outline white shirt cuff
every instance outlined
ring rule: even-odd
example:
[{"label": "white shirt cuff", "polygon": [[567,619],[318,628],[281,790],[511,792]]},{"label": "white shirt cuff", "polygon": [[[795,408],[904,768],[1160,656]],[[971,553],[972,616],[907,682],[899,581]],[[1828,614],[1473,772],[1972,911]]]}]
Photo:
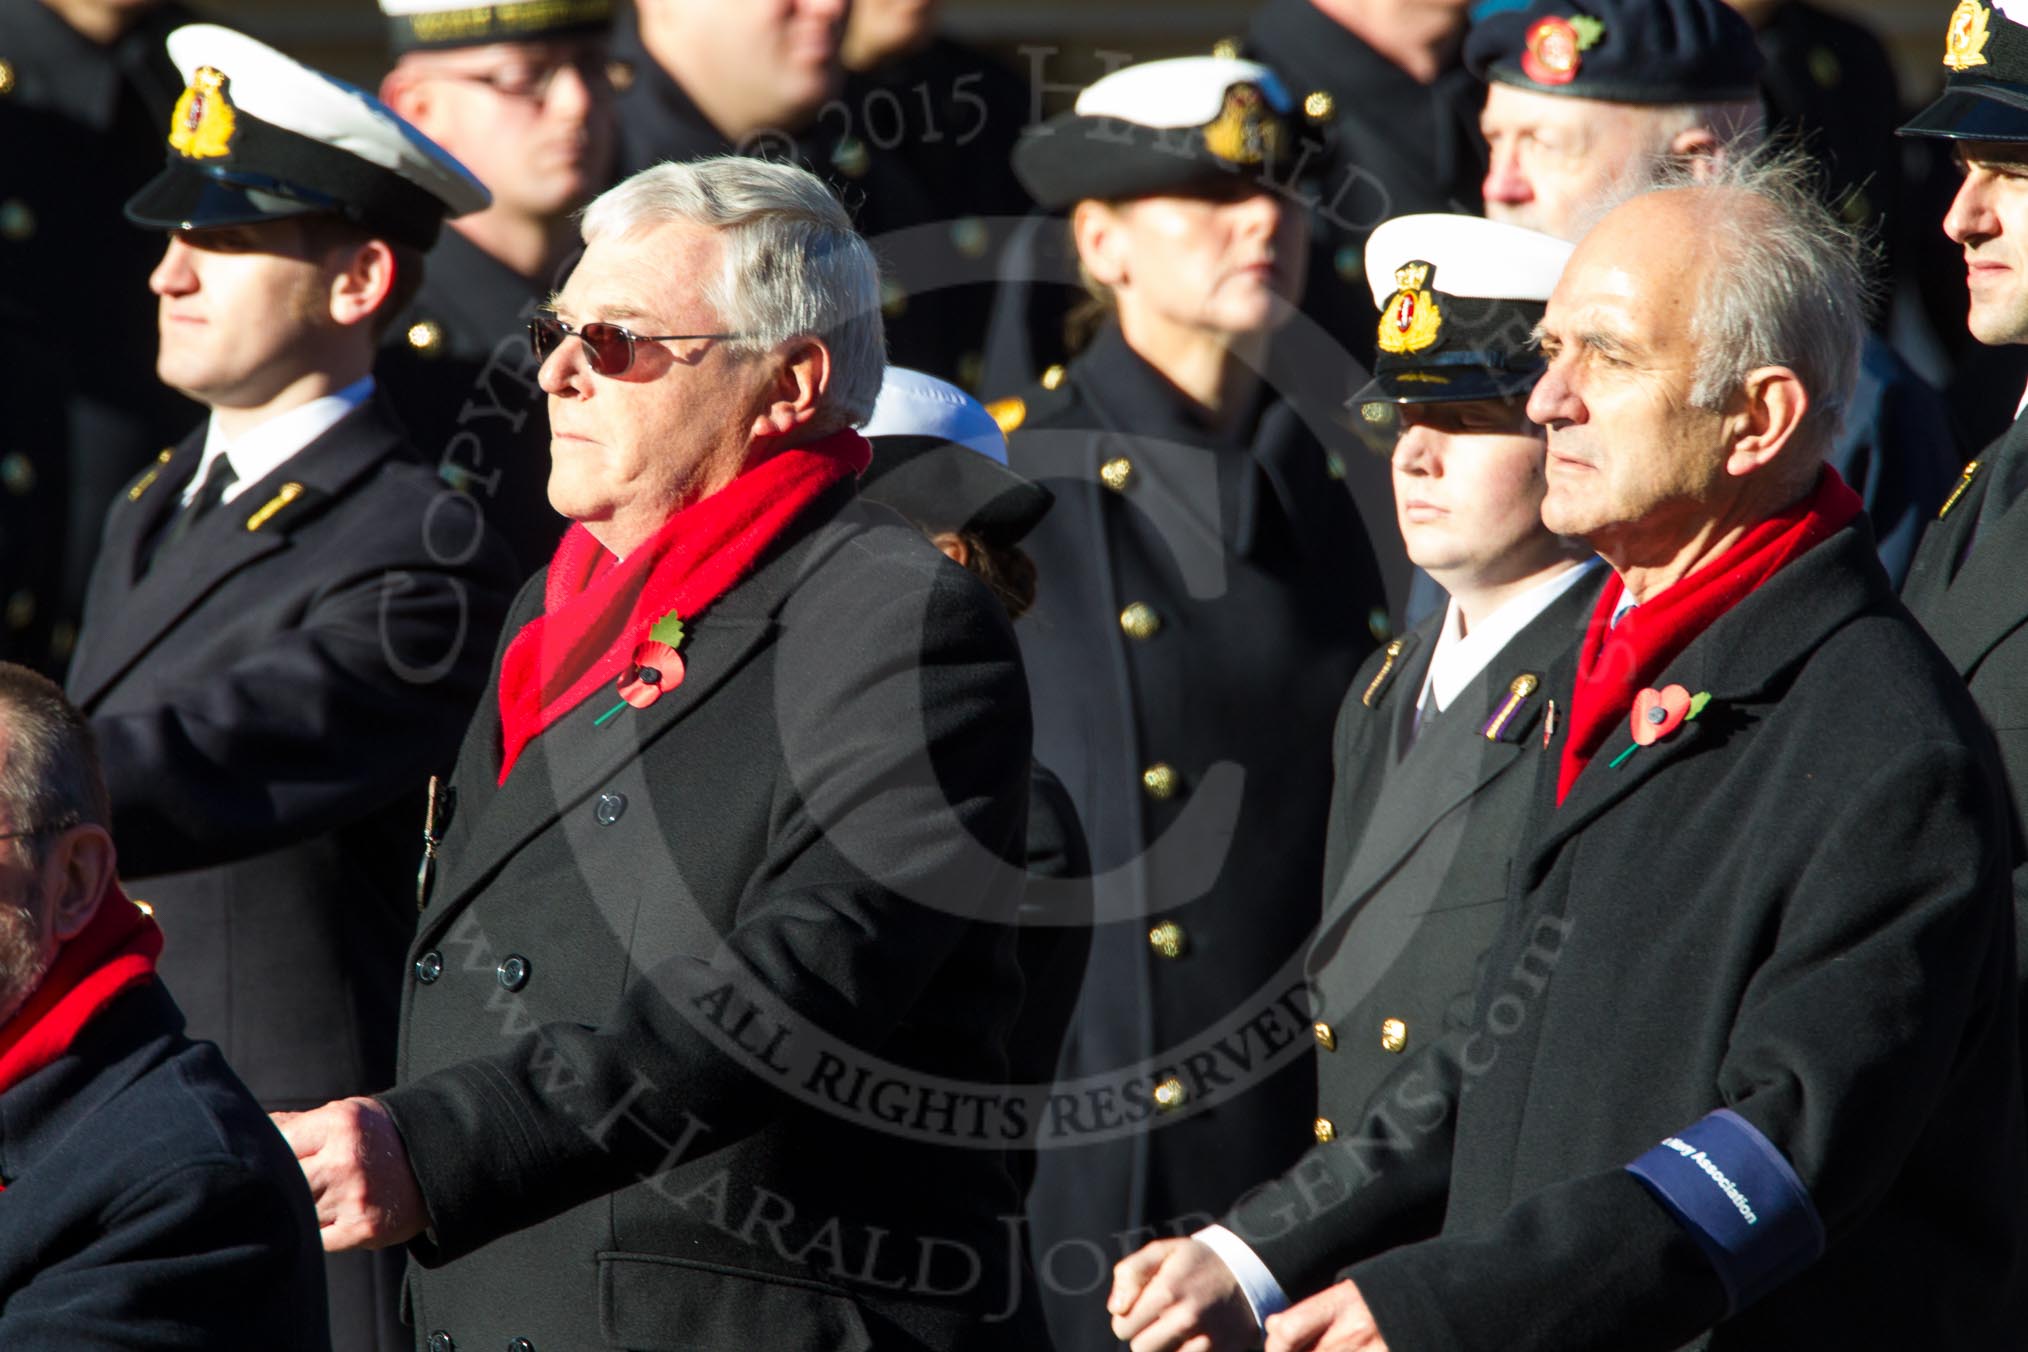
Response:
[{"label": "white shirt cuff", "polygon": [[1225,1264],[1235,1277],[1261,1331],[1264,1336],[1266,1318],[1285,1309],[1290,1303],[1286,1294],[1263,1262],[1243,1240],[1222,1226],[1213,1224],[1194,1233],[1190,1238],[1205,1245]]}]

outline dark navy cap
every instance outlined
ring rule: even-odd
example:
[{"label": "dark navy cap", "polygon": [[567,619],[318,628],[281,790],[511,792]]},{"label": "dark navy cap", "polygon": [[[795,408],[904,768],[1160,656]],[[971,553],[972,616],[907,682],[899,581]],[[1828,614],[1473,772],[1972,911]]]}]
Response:
[{"label": "dark navy cap", "polygon": [[1098,80],[1081,93],[1072,110],[1029,129],[1015,146],[1011,164],[1030,195],[1044,207],[1063,208],[1085,199],[1114,200],[1161,194],[1188,195],[1252,180],[1264,182],[1294,156],[1296,137],[1288,119],[1294,107],[1285,87],[1271,70],[1255,62],[1223,57],[1183,57],[1125,67]]},{"label": "dark navy cap", "polygon": [[1380,313],[1373,380],[1353,397],[1363,431],[1391,432],[1398,405],[1520,398],[1531,390],[1545,368],[1533,334],[1574,245],[1539,232],[1474,216],[1431,213],[1397,217],[1381,224],[1369,238],[1366,250],[1367,279]]},{"label": "dark navy cap", "polygon": [[1657,105],[1756,99],[1763,60],[1750,25],[1723,0],[1537,0],[1525,8],[1493,14],[1469,29],[1464,48],[1465,64],[1480,79],[1543,93],[1618,102]]},{"label": "dark navy cap", "polygon": [[1054,494],[1008,467],[1004,432],[983,405],[955,385],[911,368],[888,366],[872,415],[859,430],[873,446],[873,462],[860,480],[860,496],[901,512],[927,531],[969,531],[993,545],[1012,545],[1028,534],[1049,510]]},{"label": "dark navy cap", "polygon": [[127,202],[124,214],[137,224],[171,230],[220,227],[307,215],[335,215],[395,242],[426,250],[434,243],[443,220],[485,208],[491,200],[487,190],[453,157],[366,92],[307,67],[243,34],[212,24],[180,26],[166,39],[171,60],[190,82],[170,114],[168,165]]},{"label": "dark navy cap", "polygon": [[[2028,142],[2028,30],[2000,8],[1972,0],[1960,0],[1947,22],[1943,63],[1950,71],[1941,96],[1899,129],[1902,135],[1999,142]],[[2014,4],[2028,17],[2028,4]]]}]

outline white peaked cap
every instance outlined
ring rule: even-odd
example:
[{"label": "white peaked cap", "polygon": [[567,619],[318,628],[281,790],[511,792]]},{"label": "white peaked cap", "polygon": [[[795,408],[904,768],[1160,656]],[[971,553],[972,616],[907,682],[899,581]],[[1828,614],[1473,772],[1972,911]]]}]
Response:
[{"label": "white peaked cap", "polygon": [[1442,293],[1465,298],[1547,302],[1575,245],[1537,231],[1473,216],[1427,212],[1393,218],[1379,225],[1368,238],[1365,254],[1366,275],[1376,306],[1385,306],[1397,289],[1395,270],[1411,261],[1428,262],[1434,270],[1429,285]]},{"label": "white peaked cap", "polygon": [[1159,129],[1201,127],[1219,117],[1229,88],[1246,83],[1258,87],[1277,112],[1288,113],[1293,105],[1285,86],[1271,69],[1259,63],[1235,58],[1200,56],[1152,61],[1124,67],[1097,80],[1081,92],[1073,109],[1078,116],[1111,118]]},{"label": "white peaked cap", "polygon": [[889,365],[872,414],[859,431],[869,439],[891,436],[931,437],[967,446],[1003,466],[1007,463],[1005,437],[996,421],[980,402],[954,384],[914,369]]}]

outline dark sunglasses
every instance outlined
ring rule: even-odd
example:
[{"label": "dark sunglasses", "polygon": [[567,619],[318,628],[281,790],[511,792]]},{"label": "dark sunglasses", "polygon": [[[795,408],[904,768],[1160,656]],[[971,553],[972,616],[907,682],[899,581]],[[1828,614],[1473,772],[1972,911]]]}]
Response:
[{"label": "dark sunglasses", "polygon": [[593,372],[606,376],[619,376],[630,368],[634,359],[634,344],[639,341],[731,340],[741,336],[733,333],[715,333],[680,335],[638,335],[619,325],[594,321],[575,327],[552,315],[538,315],[528,320],[528,333],[534,355],[538,362],[545,362],[566,337],[576,337],[582,343]]}]

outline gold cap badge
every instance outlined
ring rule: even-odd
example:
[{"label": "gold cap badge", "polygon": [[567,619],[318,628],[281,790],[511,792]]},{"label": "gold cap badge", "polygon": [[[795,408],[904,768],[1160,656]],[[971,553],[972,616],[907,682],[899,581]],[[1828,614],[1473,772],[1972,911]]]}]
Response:
[{"label": "gold cap badge", "polygon": [[170,147],[187,158],[199,159],[218,158],[228,155],[236,128],[236,115],[229,96],[229,78],[216,68],[205,66],[195,70],[190,84],[179,98],[172,112],[169,136]]},{"label": "gold cap badge", "polygon": [[1952,70],[1962,70],[1987,64],[1984,50],[1990,38],[1990,10],[1976,0],[1960,0],[1948,23],[1943,63]]},{"label": "gold cap badge", "polygon": [[1266,99],[1258,87],[1248,84],[1236,84],[1227,89],[1220,115],[1203,129],[1204,146],[1213,156],[1232,164],[1257,165],[1277,156],[1279,150],[1280,124],[1269,114]]},{"label": "gold cap badge", "polygon": [[1380,350],[1393,354],[1414,353],[1425,349],[1437,341],[1443,318],[1430,288],[1434,272],[1433,265],[1423,261],[1411,261],[1395,270],[1397,289],[1384,306],[1378,328],[1377,343]]}]

